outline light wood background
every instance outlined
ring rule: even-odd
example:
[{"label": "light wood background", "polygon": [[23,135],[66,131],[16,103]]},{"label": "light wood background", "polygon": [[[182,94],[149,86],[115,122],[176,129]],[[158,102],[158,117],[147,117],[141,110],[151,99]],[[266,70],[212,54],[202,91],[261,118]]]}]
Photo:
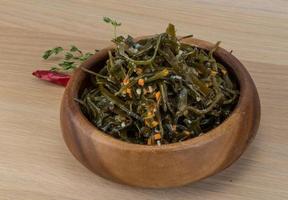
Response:
[{"label": "light wood background", "polygon": [[[0,199],[25,200],[61,199],[86,200],[102,199],[153,200],[214,199],[212,200],[288,199],[288,59],[288,2],[283,0],[247,0],[243,1],[217,0],[194,1],[188,0],[169,1],[159,0],[155,1],[149,0],[138,1],[118,0],[95,1],[89,0],[48,0],[0,0]],[[229,168],[219,174],[197,183],[180,188],[159,190],[140,189],[116,184],[103,179],[93,174],[76,161],[68,151],[63,141],[59,125],[59,104],[64,88],[40,81],[31,76],[31,72],[36,69],[48,69],[51,64],[40,60],[41,53],[48,48],[58,45],[68,46],[74,44],[87,51],[107,46],[112,35],[112,28],[101,21],[103,16],[115,17],[124,24],[118,32],[136,36],[156,33],[164,30],[168,22],[175,23],[179,35],[192,34],[199,38],[215,42],[219,40],[223,41],[222,46],[228,50],[233,49],[233,53],[244,63],[256,83],[260,96],[262,107],[262,116],[260,128],[257,137],[241,158]]]}]

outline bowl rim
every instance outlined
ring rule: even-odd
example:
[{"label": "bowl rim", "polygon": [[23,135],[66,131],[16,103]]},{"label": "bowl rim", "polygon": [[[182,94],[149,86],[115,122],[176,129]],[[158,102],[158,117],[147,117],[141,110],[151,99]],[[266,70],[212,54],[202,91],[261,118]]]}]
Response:
[{"label": "bowl rim", "polygon": [[[71,98],[67,99],[68,107],[75,110],[76,118],[80,119],[83,126],[93,128],[93,133],[88,135],[94,140],[114,148],[116,148],[134,151],[156,151],[160,152],[165,151],[176,151],[188,148],[200,146],[211,142],[226,133],[220,130],[241,112],[241,106],[248,102],[244,95],[249,94],[249,89],[251,89],[251,83],[254,87],[254,83],[245,67],[243,65],[237,58],[223,48],[219,47],[215,52],[216,57],[220,58],[230,70],[232,70],[238,82],[240,94],[238,101],[230,115],[221,123],[216,127],[205,133],[196,137],[181,142],[159,145],[145,145],[126,142],[110,136],[93,125],[86,117],[81,110],[79,104]],[[87,74],[81,69],[82,67],[89,68],[95,66],[97,62],[102,61],[101,57],[107,56],[109,50],[114,49],[113,45],[100,50],[86,61],[80,65],[80,66],[74,73],[65,90],[65,94],[62,98],[73,97],[77,97],[80,87],[79,82],[83,81]],[[184,38],[181,42],[199,47],[208,50],[214,47],[214,44],[210,43],[210,42],[194,38]],[[151,36],[136,37],[135,39],[136,40],[144,39]],[[82,79],[77,81],[79,75]],[[82,134],[87,134],[84,130]]]}]

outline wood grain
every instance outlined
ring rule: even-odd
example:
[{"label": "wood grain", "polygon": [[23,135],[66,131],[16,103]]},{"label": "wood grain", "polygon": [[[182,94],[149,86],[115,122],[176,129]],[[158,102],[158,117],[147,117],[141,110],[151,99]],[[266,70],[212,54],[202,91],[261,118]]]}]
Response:
[{"label": "wood grain", "polygon": [[[287,55],[288,43],[288,2],[283,0],[224,1],[192,1],[188,0],[176,1],[133,1],[123,0],[120,5],[118,1],[64,1],[56,0],[50,1],[38,0],[14,1],[2,0],[0,6],[0,157],[0,199],[76,199],[145,199],[222,199],[288,199],[288,145],[288,110],[287,106],[288,92],[288,59]],[[107,46],[112,34],[111,28],[100,22],[105,15],[118,18],[123,24],[119,32],[128,33],[135,36],[152,34],[163,30],[168,22],[176,23],[179,35],[192,33],[197,37],[213,42],[219,40],[223,41],[222,46],[227,49],[233,49],[234,53],[247,67],[257,86],[262,106],[262,115],[260,129],[256,138],[241,159],[220,174],[198,183],[175,189],[159,190],[151,190],[137,189],[112,183],[92,174],[74,159],[66,148],[62,138],[59,123],[59,107],[63,88],[36,80],[30,74],[35,69],[48,68],[49,64],[40,59],[41,52],[51,46],[75,44],[85,50],[90,50]]]}]

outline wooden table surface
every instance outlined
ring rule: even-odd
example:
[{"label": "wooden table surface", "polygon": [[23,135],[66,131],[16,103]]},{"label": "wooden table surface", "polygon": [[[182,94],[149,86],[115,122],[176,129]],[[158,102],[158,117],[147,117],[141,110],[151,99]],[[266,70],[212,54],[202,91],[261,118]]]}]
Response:
[{"label": "wooden table surface", "polygon": [[[67,1],[53,0],[49,1],[41,0],[0,0],[0,157],[0,199],[26,200],[62,199],[86,200],[99,199],[156,200],[163,199],[170,200],[196,199],[231,200],[246,199],[288,199],[288,50],[288,2],[283,0],[250,0],[240,1],[218,0],[193,1],[189,0],[169,1],[162,0],[154,1],[148,0],[134,1],[130,0],[113,1],[71,0]],[[229,168],[219,174],[204,180],[181,188],[156,190],[134,188],[107,181],[93,174],[85,168],[70,154],[63,141],[59,124],[59,105],[64,88],[40,81],[30,75],[34,69],[48,69],[51,63],[41,60],[40,56],[45,49],[59,45],[68,46],[74,44],[87,51],[107,46],[112,36],[112,28],[102,22],[102,16],[115,17],[123,23],[119,30],[120,33],[128,33],[135,36],[158,33],[164,30],[168,22],[176,24],[178,35],[192,34],[196,37],[214,42],[221,39],[223,47],[232,51],[244,64],[253,77],[259,92],[262,106],[262,116],[260,128],[254,141],[240,159]]]}]

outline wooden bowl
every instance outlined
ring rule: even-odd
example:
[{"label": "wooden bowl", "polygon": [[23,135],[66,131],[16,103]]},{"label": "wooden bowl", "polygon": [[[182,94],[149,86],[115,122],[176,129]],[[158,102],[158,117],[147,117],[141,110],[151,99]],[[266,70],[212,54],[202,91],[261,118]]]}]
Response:
[{"label": "wooden bowl", "polygon": [[[180,186],[199,180],[212,175],[226,168],[239,158],[251,140],[255,135],[259,125],[260,117],[260,103],[256,88],[249,74],[242,64],[232,55],[219,47],[215,53],[216,59],[226,66],[230,73],[234,75],[238,81],[240,92],[239,101],[231,115],[221,124],[207,133],[195,138],[182,142],[159,146],[151,146],[127,143],[114,138],[104,133],[91,124],[82,113],[78,104],[72,98],[78,96],[79,91],[88,81],[87,74],[80,69],[76,70],[75,74],[70,81],[66,89],[62,100],[61,113],[61,123],[64,139],[69,149],[76,158],[84,165],[95,173],[103,177],[116,182],[130,185],[151,188],[160,188]],[[109,47],[98,52],[83,64],[82,67],[95,69],[101,68],[108,57],[108,51]],[[182,40],[183,43],[193,44],[209,51],[213,46],[211,43],[193,38]]]}]

